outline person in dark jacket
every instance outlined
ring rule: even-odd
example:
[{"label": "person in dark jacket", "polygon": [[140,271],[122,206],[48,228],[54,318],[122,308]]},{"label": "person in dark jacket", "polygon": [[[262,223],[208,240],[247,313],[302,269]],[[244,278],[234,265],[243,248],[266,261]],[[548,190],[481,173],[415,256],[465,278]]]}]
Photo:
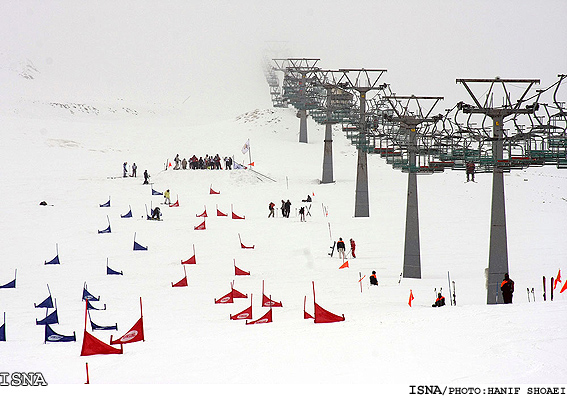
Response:
[{"label": "person in dark jacket", "polygon": [[144,173],[144,180],[143,184],[147,185],[148,183],[149,185],[149,181],[150,175],[149,175],[147,170],[145,170]]},{"label": "person in dark jacket", "polygon": [[475,172],[475,166],[474,162],[468,162],[466,165],[466,170],[467,182],[469,182],[472,178],[472,182],[475,182],[474,176]]},{"label": "person in dark jacket", "polygon": [[504,279],[501,284],[501,288],[503,299],[505,304],[512,303],[513,294],[514,290],[514,281],[509,278],[509,274],[507,272],[504,277]]},{"label": "person in dark jacket", "polygon": [[378,286],[378,282],[376,274],[376,271],[372,271],[372,274],[370,276],[370,284],[373,285]]},{"label": "person in dark jacket", "polygon": [[285,217],[288,218],[289,218],[290,213],[291,209],[291,203],[288,198],[288,200],[285,203]]},{"label": "person in dark jacket", "polygon": [[159,207],[155,207],[155,208],[152,212],[151,220],[160,220],[161,212]]},{"label": "person in dark jacket", "polygon": [[337,242],[337,243],[336,247],[340,257],[341,257],[344,262],[345,258],[345,244],[341,236]]},{"label": "person in dark jacket", "polygon": [[431,306],[434,307],[440,307],[445,305],[445,297],[443,297],[441,293],[438,293],[435,303]]}]

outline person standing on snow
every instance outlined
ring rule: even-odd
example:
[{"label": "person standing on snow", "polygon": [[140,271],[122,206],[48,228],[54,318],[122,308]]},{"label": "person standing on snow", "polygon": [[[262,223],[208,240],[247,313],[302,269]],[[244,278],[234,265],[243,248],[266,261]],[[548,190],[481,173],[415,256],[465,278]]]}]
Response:
[{"label": "person standing on snow", "polygon": [[144,172],[144,180],[143,184],[147,185],[148,183],[149,185],[149,180],[150,176],[147,171],[146,169]]},{"label": "person standing on snow", "polygon": [[285,201],[283,200],[281,200],[282,204],[280,210],[281,208],[282,216],[283,217],[285,217],[286,213],[285,212]]},{"label": "person standing on snow", "polygon": [[169,205],[171,204],[170,199],[170,192],[168,188],[164,193],[164,199],[165,197],[164,204]]},{"label": "person standing on snow", "polygon": [[285,217],[289,218],[291,209],[291,203],[288,198],[288,200],[285,203]]},{"label": "person standing on snow", "polygon": [[301,207],[299,211],[300,219],[301,222],[305,222],[306,221],[305,218],[305,207]]},{"label": "person standing on snow", "polygon": [[124,162],[123,165],[123,177],[127,177],[128,176],[127,173],[127,162]]},{"label": "person standing on snow", "polygon": [[351,237],[350,242],[352,257],[355,258],[356,258],[355,251],[356,246],[355,242]]},{"label": "person standing on snow", "polygon": [[340,257],[341,257],[344,262],[345,258],[345,244],[341,236],[337,242],[337,243],[336,247]]},{"label": "person standing on snow", "polygon": [[137,167],[135,163],[133,163],[132,168],[132,172],[131,177],[136,177]]},{"label": "person standing on snow", "polygon": [[474,162],[468,162],[466,165],[466,170],[467,182],[469,182],[472,177],[472,182],[475,182],[474,176],[475,170],[475,166]]},{"label": "person standing on snow", "polygon": [[513,280],[510,279],[508,273],[506,273],[504,277],[504,279],[501,284],[501,288],[503,299],[505,304],[512,303],[513,294],[514,290],[514,284]]},{"label": "person standing on snow", "polygon": [[270,202],[269,205],[269,213],[268,218],[271,217],[275,217],[275,204],[272,202]]}]

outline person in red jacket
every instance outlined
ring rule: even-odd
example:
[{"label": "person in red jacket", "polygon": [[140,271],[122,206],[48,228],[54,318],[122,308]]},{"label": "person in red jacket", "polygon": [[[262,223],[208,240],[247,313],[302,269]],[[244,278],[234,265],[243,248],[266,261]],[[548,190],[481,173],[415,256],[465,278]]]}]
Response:
[{"label": "person in red jacket", "polygon": [[376,271],[372,271],[372,274],[370,276],[370,284],[373,285],[378,286],[378,282],[376,274]]},{"label": "person in red jacket", "polygon": [[352,257],[355,258],[356,258],[355,254],[355,250],[356,244],[355,246],[355,242],[351,237],[350,242]]},{"label": "person in red jacket", "polygon": [[438,293],[438,294],[437,298],[435,302],[432,306],[435,307],[440,307],[445,305],[445,297],[443,297],[441,293]]}]

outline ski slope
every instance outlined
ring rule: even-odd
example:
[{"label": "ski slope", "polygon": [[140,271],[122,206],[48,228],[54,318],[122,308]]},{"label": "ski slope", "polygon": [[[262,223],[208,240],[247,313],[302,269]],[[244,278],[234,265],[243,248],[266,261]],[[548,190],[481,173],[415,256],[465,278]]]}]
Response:
[{"label": "ski slope", "polygon": [[[515,170],[505,176],[510,275],[516,286],[513,305],[487,305],[484,272],[488,262],[491,175],[477,174],[477,183],[465,183],[465,173],[453,172],[418,177],[422,279],[399,279],[402,268],[407,175],[391,168],[378,156],[368,156],[370,218],[353,218],[356,150],[337,128],[333,144],[335,183],[322,186],[323,127],[309,121],[309,144],[298,144],[299,120],[292,109],[251,109],[245,114],[205,124],[196,122],[181,109],[117,104],[91,104],[99,113],[23,100],[3,108],[1,120],[2,220],[1,235],[3,264],[0,270],[0,285],[11,280],[17,268],[17,289],[0,289],[0,312],[6,312],[7,342],[0,344],[3,372],[41,372],[51,387],[46,391],[69,390],[83,394],[87,361],[92,385],[152,385],[156,391],[182,384],[204,392],[210,387],[260,395],[259,385],[295,390],[301,385],[340,385],[347,390],[366,390],[369,384],[406,395],[410,385],[520,385],[565,383],[566,349],[565,345],[566,299],[557,288],[554,301],[542,302],[542,276],[554,277],[567,258],[567,173],[551,167]],[[84,283],[108,310],[90,312],[94,323],[105,325],[118,324],[118,331],[88,331],[105,342],[123,335],[140,317],[139,298],[143,301],[145,342],[124,345],[124,355],[80,357],[85,312],[82,291]],[[254,320],[268,311],[261,307],[262,281],[267,295],[284,306],[273,310],[273,323],[249,326],[228,318],[250,306],[250,298],[223,305],[213,302],[230,291],[231,281],[237,290],[252,296]],[[231,156],[269,178],[244,170],[173,170],[164,166],[178,153],[182,157],[213,155]],[[63,335],[77,333],[76,343],[44,343],[44,327],[34,325],[46,312],[33,306],[48,296],[47,284],[57,304],[60,322],[52,327]],[[318,305],[347,319],[340,323],[318,324],[303,319],[303,303],[313,315],[313,281]],[[358,255],[342,270],[340,258],[328,255],[333,240],[354,238]],[[448,297],[447,272],[456,283],[457,307],[432,308],[435,288]],[[267,219],[269,202],[292,201],[291,218]],[[191,257],[194,245],[197,265],[186,265],[188,287],[171,288],[184,274],[180,261]],[[307,222],[300,222],[297,211],[308,193],[314,198]],[[169,188],[179,207],[161,206],[163,197],[151,195],[151,188],[162,192]],[[138,164],[138,178],[121,178],[123,161]],[[163,222],[146,221],[146,208],[160,205]],[[375,269],[381,286],[369,288],[368,275]],[[193,230],[204,219],[196,216],[207,209],[206,230]],[[111,268],[123,272],[124,276],[106,276],[107,259]],[[57,244],[61,265],[43,265],[54,257]],[[132,251],[134,235],[148,251]],[[142,185],[145,168],[150,173],[152,186]],[[528,302],[526,289],[534,287],[536,302]],[[234,276],[234,264],[252,275]],[[250,154],[240,150],[249,138]],[[239,235],[245,245],[254,245],[254,249],[240,248]],[[108,226],[109,218],[112,233],[97,233]],[[407,304],[411,289],[415,298],[411,307]],[[133,218],[121,218],[131,207]],[[216,208],[230,216],[217,218]],[[231,220],[231,211],[245,219]],[[99,207],[110,199],[110,208]],[[221,194],[208,194],[211,187]],[[50,206],[38,206],[44,199]]]}]

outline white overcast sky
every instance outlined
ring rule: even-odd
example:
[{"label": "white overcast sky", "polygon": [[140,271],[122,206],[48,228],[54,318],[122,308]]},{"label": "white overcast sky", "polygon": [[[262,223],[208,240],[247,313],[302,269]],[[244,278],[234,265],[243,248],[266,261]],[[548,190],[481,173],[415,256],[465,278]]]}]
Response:
[{"label": "white overcast sky", "polygon": [[270,106],[268,88],[261,70],[262,51],[266,41],[285,42],[288,57],[320,58],[318,66],[325,68],[381,68],[389,70],[382,78],[399,95],[432,95],[445,97],[442,108],[452,107],[455,102],[470,99],[463,88],[455,83],[456,78],[540,78],[542,87],[555,83],[557,74],[567,74],[567,0],[481,0],[311,1],[213,1],[169,1],[125,0],[101,1],[0,0],[0,59],[7,63],[29,58],[40,72],[36,85],[44,84],[44,90],[62,90],[69,95],[97,95],[111,99],[134,97],[181,103],[187,98],[224,108],[239,107],[257,108]]}]

